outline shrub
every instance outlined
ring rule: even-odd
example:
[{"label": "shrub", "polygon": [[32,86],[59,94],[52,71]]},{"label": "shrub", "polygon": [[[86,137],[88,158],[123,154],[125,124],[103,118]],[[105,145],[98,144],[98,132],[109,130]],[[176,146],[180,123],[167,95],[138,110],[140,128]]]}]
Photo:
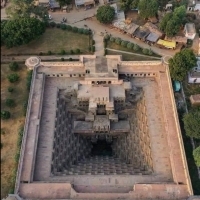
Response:
[{"label": "shrub", "polygon": [[77,54],[81,53],[80,52],[80,49],[76,49],[75,52]]},{"label": "shrub", "polygon": [[143,54],[147,55],[149,51],[148,49],[144,49],[142,50]]},{"label": "shrub", "polygon": [[14,90],[14,88],[10,86],[9,86],[7,90],[8,90],[8,92],[12,93]]},{"label": "shrub", "polygon": [[78,33],[83,34],[84,33],[84,29],[83,28],[79,28],[78,31]]},{"label": "shrub", "polygon": [[149,55],[152,55],[153,53],[151,49],[149,49],[148,52]]},{"label": "shrub", "polygon": [[134,44],[129,42],[127,45],[128,50],[129,49],[133,49]]},{"label": "shrub", "polygon": [[92,52],[95,52],[95,46],[92,46]]},{"label": "shrub", "polygon": [[12,99],[7,98],[5,102],[6,104],[6,106],[10,107],[14,107],[15,105],[15,101]]},{"label": "shrub", "polygon": [[28,92],[30,90],[32,77],[32,72],[34,71],[31,70],[27,72],[26,85]]},{"label": "shrub", "polygon": [[91,51],[91,46],[90,47],[89,45],[88,50]]},{"label": "shrub", "polygon": [[77,31],[78,33],[78,28],[76,27],[72,27],[72,31],[76,33]]},{"label": "shrub", "polygon": [[74,54],[74,51],[72,50],[70,50],[70,54]]},{"label": "shrub", "polygon": [[70,31],[72,30],[72,26],[68,25],[66,25],[66,29]]},{"label": "shrub", "polygon": [[128,43],[127,41],[121,41],[121,46],[126,47]]},{"label": "shrub", "polygon": [[9,65],[10,70],[13,71],[17,71],[19,67],[18,63],[16,62],[11,62]]},{"label": "shrub", "polygon": [[28,101],[25,101],[23,104],[23,113],[25,117],[26,115],[28,103]]},{"label": "shrub", "polygon": [[92,40],[92,45],[94,45],[95,44],[95,40]]},{"label": "shrub", "polygon": [[56,23],[56,27],[59,28],[61,27],[61,24],[58,23],[57,25]]},{"label": "shrub", "polygon": [[60,26],[62,30],[66,30],[67,29],[67,25],[65,24],[61,24],[61,26]]},{"label": "shrub", "polygon": [[62,57],[61,60],[62,61],[66,60]]},{"label": "shrub", "polygon": [[40,52],[39,55],[43,55],[43,52]]},{"label": "shrub", "polygon": [[115,41],[116,44],[120,45],[121,43],[121,39],[120,38],[116,38]]},{"label": "shrub", "polygon": [[50,27],[55,27],[56,25],[56,23],[52,21],[53,22],[48,23],[50,24]]},{"label": "shrub", "polygon": [[50,51],[48,51],[47,54],[50,55],[53,53]]},{"label": "shrub", "polygon": [[107,33],[104,37],[105,40],[109,40],[110,38],[110,37]]},{"label": "shrub", "polygon": [[9,82],[13,83],[18,81],[19,79],[19,75],[15,73],[8,75],[7,77],[9,81]]},{"label": "shrub", "polygon": [[134,52],[135,51],[139,51],[140,48],[136,43],[133,47]]},{"label": "shrub", "polygon": [[66,53],[66,51],[62,49],[60,52],[61,55],[65,55]]},{"label": "shrub", "polygon": [[110,37],[110,41],[113,42],[115,42],[115,38],[114,37]]},{"label": "shrub", "polygon": [[1,110],[1,119],[5,120],[10,118],[10,116],[11,116],[9,111],[7,111],[3,110],[2,112]]},{"label": "shrub", "polygon": [[4,129],[2,127],[1,129],[1,134],[4,135],[6,133]]},{"label": "shrub", "polygon": [[89,33],[90,33],[88,29],[84,29],[83,32],[85,35],[89,35]]},{"label": "shrub", "polygon": [[3,146],[3,143],[0,143],[0,147],[2,150]]},{"label": "shrub", "polygon": [[20,156],[20,152],[19,149],[15,155],[15,162],[18,163]]},{"label": "shrub", "polygon": [[70,61],[74,60],[70,57],[69,60]]}]

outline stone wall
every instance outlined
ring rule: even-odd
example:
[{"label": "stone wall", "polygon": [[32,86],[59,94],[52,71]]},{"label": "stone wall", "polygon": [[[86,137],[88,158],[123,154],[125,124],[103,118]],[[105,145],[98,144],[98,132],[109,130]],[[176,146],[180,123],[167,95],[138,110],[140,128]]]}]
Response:
[{"label": "stone wall", "polygon": [[146,174],[151,173],[153,167],[151,155],[150,140],[148,130],[147,118],[146,113],[146,109],[144,95],[143,95],[141,99],[137,102],[134,110],[135,111],[128,114],[129,116],[131,131],[126,135],[121,136],[118,138],[114,139],[113,144],[113,152],[116,154],[114,155],[129,163],[133,164],[137,172],[138,169],[145,171],[146,171]]},{"label": "stone wall", "polygon": [[54,138],[53,148],[52,159],[52,174],[56,175],[60,175],[61,173],[66,172],[67,174],[67,170],[74,164],[85,158],[90,154],[91,148],[91,143],[87,139],[80,136],[81,135],[74,134],[72,129],[73,125],[73,115],[69,112],[67,110],[66,103],[64,99],[58,97],[57,100],[57,107],[55,123]]}]

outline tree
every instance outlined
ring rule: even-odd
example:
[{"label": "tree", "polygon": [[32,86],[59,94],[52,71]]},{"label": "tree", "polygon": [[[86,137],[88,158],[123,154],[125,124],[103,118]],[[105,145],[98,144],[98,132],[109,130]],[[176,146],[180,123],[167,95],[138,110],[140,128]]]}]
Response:
[{"label": "tree", "polygon": [[135,51],[139,51],[140,47],[136,44],[134,44],[133,50]]},{"label": "tree", "polygon": [[176,35],[178,33],[180,26],[178,22],[177,24],[177,22],[177,21],[173,19],[175,18],[171,19],[170,22],[169,20],[165,29],[165,32],[168,37],[172,37]]},{"label": "tree", "polygon": [[140,0],[138,6],[139,11],[139,15],[143,18],[155,17],[157,13],[158,7],[158,1],[156,0],[150,0],[152,1],[146,0]]},{"label": "tree", "polygon": [[128,50],[129,49],[132,49],[134,45],[134,44],[129,42],[127,45]]},{"label": "tree", "polygon": [[14,107],[15,105],[15,101],[12,99],[7,98],[5,102],[6,104],[6,106],[10,107]]},{"label": "tree", "polygon": [[159,25],[159,28],[163,31],[165,31],[167,24],[172,17],[174,15],[172,13],[168,13],[166,14],[165,14],[161,21]]},{"label": "tree", "polygon": [[193,150],[193,155],[195,162],[198,167],[200,167],[200,146],[198,147],[197,148]]},{"label": "tree", "polygon": [[188,71],[196,65],[196,57],[194,53],[191,49],[183,49],[183,50],[175,54],[175,56],[173,58],[169,59],[169,68],[171,76],[172,80],[183,81]]},{"label": "tree", "polygon": [[19,75],[15,73],[8,75],[7,77],[9,81],[9,82],[13,83],[18,81],[19,79]]},{"label": "tree", "polygon": [[64,6],[68,5],[72,3],[72,0],[56,0],[62,8],[62,6]]},{"label": "tree", "polygon": [[116,38],[115,43],[119,45],[120,45],[122,40],[120,38]]},{"label": "tree", "polygon": [[121,46],[126,47],[128,43],[127,41],[123,41],[122,39],[121,44]]},{"label": "tree", "polygon": [[15,71],[17,71],[19,67],[18,63],[17,62],[13,62],[9,64],[9,66],[10,70]]},{"label": "tree", "polygon": [[6,22],[6,23],[1,30],[1,36],[4,43],[8,48],[25,44],[29,43],[30,41],[35,39],[44,33],[45,29],[45,24],[39,20],[34,18],[19,18],[15,20],[10,20]]},{"label": "tree", "polygon": [[11,0],[10,3],[10,5],[6,8],[6,12],[9,18],[12,19],[24,18],[28,18],[32,16],[35,16],[37,18],[43,19],[45,22],[46,18],[45,16],[48,16],[48,12],[46,8],[40,5],[39,6],[35,6],[33,0]]},{"label": "tree", "polygon": [[12,93],[14,90],[14,88],[10,86],[9,86],[7,90],[8,90],[8,92]]},{"label": "tree", "polygon": [[10,118],[10,112],[5,110],[4,110],[2,111],[1,112],[1,119],[5,120]]},{"label": "tree", "polygon": [[120,8],[125,11],[128,11],[129,9],[133,9],[137,8],[139,1],[140,0],[120,0]]},{"label": "tree", "polygon": [[176,8],[175,9],[172,15],[172,13],[168,13],[163,17],[162,21],[161,21],[159,26],[161,30],[165,32],[165,34],[169,37],[171,37],[177,34],[185,18],[186,14],[186,10],[185,6],[181,6]]},{"label": "tree", "polygon": [[97,20],[101,22],[102,23],[106,23],[104,24],[111,23],[113,21],[115,14],[115,9],[112,7],[108,5],[104,5],[102,6],[101,6],[98,8],[96,16]]},{"label": "tree", "polygon": [[191,111],[183,116],[184,128],[186,132],[186,135],[190,137],[197,138],[195,139],[200,139],[200,127],[199,129],[200,121],[200,107],[198,108],[197,108]]}]

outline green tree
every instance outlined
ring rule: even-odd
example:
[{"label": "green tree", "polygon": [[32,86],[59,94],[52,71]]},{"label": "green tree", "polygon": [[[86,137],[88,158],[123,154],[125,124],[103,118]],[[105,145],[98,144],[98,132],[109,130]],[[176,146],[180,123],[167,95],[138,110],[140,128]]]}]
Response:
[{"label": "green tree", "polygon": [[62,8],[62,6],[64,6],[68,5],[72,3],[72,0],[56,0]]},{"label": "green tree", "polygon": [[5,120],[10,118],[10,116],[11,116],[9,111],[4,110],[2,111],[1,112],[1,119]]},{"label": "green tree", "polygon": [[128,50],[129,49],[132,49],[134,45],[134,44],[129,42],[127,45]]},{"label": "green tree", "polygon": [[167,24],[172,17],[174,15],[172,13],[168,13],[166,14],[165,14],[161,21],[159,25],[159,28],[163,31],[165,31]]},{"label": "green tree", "polygon": [[195,162],[198,167],[200,167],[200,146],[198,147],[197,148],[193,150],[193,155]]},{"label": "green tree", "polygon": [[13,83],[18,81],[19,79],[19,75],[15,73],[8,75],[7,77],[9,81],[9,82]]},{"label": "green tree", "polygon": [[17,62],[13,62],[9,64],[9,66],[10,70],[15,71],[17,71],[19,67],[18,63]]},{"label": "green tree", "polygon": [[14,88],[10,86],[9,86],[7,90],[8,90],[8,92],[12,93],[14,90]]},{"label": "green tree", "polygon": [[107,24],[107,23],[111,23],[113,21],[115,14],[115,9],[112,7],[108,5],[102,5],[104,6],[100,6],[97,11],[96,17],[99,22]]},{"label": "green tree", "polygon": [[10,20],[6,22],[6,23],[1,30],[1,38],[3,41],[3,42],[8,48],[21,45],[29,43],[30,41],[35,39],[44,33],[45,29],[45,23],[40,21],[40,20],[33,18],[19,18],[15,20]]},{"label": "green tree", "polygon": [[43,19],[45,22],[46,18],[44,17],[48,15],[48,12],[46,8],[40,5],[39,6],[35,6],[34,4],[34,0],[10,0],[10,5],[6,8],[6,12],[9,18],[12,19],[24,18],[28,18],[32,16],[35,16],[37,18]]},{"label": "green tree", "polygon": [[139,11],[139,15],[143,18],[155,17],[157,13],[158,7],[158,1],[156,0],[150,0],[152,1],[146,0],[140,0],[138,6]]},{"label": "green tree", "polygon": [[116,38],[115,43],[119,45],[120,45],[122,40],[120,38]]},{"label": "green tree", "polygon": [[170,22],[169,20],[165,29],[165,32],[168,37],[172,37],[176,35],[178,32],[180,28],[179,22],[178,24],[177,22],[177,21],[173,19],[175,18],[171,19]]},{"label": "green tree", "polygon": [[134,44],[133,49],[135,51],[139,51],[140,47],[136,44]]},{"label": "green tree", "polygon": [[184,128],[186,132],[186,135],[190,137],[197,138],[195,139],[200,139],[200,127],[199,129],[200,121],[200,107],[198,108],[197,108],[191,111],[183,116]]},{"label": "green tree", "polygon": [[128,11],[129,9],[133,9],[137,8],[139,1],[140,0],[120,0],[120,8],[125,11]]},{"label": "green tree", "polygon": [[127,41],[123,41],[122,39],[121,44],[121,46],[126,47],[128,43]]},{"label": "green tree", "polygon": [[6,104],[6,106],[10,107],[14,107],[15,105],[15,101],[13,99],[7,98],[5,102]]},{"label": "green tree", "polygon": [[183,50],[175,54],[175,56],[173,58],[169,59],[169,68],[171,76],[172,80],[183,81],[188,71],[196,65],[196,57],[194,53],[191,49],[183,49]]}]

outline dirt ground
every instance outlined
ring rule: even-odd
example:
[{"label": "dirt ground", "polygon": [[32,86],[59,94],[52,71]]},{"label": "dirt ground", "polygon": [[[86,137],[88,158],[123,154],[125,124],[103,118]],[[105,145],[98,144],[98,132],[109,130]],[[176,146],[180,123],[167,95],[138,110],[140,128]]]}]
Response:
[{"label": "dirt ground", "polygon": [[[12,185],[13,173],[16,168],[15,156],[17,148],[17,144],[18,132],[19,128],[24,124],[23,108],[23,104],[27,98],[26,79],[27,71],[25,66],[21,65],[19,71],[16,72],[20,75],[20,80],[16,83],[10,83],[6,78],[8,74],[13,73],[9,69],[8,64],[1,64],[1,109],[10,111],[11,115],[11,118],[7,120],[1,120],[1,142],[3,146],[1,149],[1,199],[8,194],[10,190]],[[13,108],[8,108],[5,104],[5,98],[11,98],[15,100],[16,106]],[[10,94],[6,89],[10,86],[14,87],[14,91]]]}]

